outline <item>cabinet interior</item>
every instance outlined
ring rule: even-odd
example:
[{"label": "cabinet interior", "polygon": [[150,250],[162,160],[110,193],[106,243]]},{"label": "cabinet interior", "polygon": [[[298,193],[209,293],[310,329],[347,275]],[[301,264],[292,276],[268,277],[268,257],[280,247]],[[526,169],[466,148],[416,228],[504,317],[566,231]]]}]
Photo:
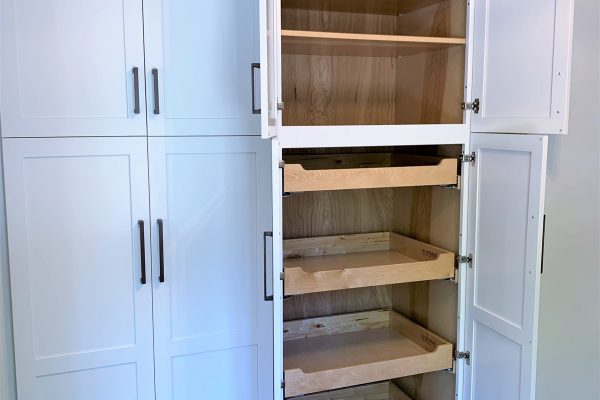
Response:
[{"label": "cabinet interior", "polygon": [[366,2],[357,0],[281,0],[282,95],[285,106],[282,124],[291,126],[336,125],[463,124],[462,104],[464,89],[466,26],[466,0],[379,0]]},{"label": "cabinet interior", "polygon": [[[418,185],[402,187],[382,187],[365,189],[297,191],[283,198],[284,265],[288,281],[288,267],[294,263],[314,257],[324,257],[352,256],[353,252],[385,251],[386,246],[390,246],[390,235],[400,235],[453,253],[451,265],[454,269],[454,255],[458,252],[460,212],[460,185]],[[347,280],[351,288],[343,289],[326,287],[313,293],[308,289],[284,298],[284,337],[286,341],[300,338],[390,327],[390,313],[396,314],[427,330],[432,338],[437,335],[452,344],[456,344],[458,286],[447,277],[414,277],[414,281],[390,284],[373,281]],[[286,167],[301,160],[312,160],[313,168],[349,170],[356,168],[375,168],[393,165],[414,165],[417,153],[424,160],[432,160],[436,157],[456,158],[461,153],[461,145],[427,146],[372,148],[285,149],[283,155]],[[421,374],[416,374],[393,380],[393,388],[400,389],[411,399],[450,400],[454,398],[455,375],[442,370]],[[455,177],[460,174],[460,162],[454,166]],[[318,272],[320,278],[327,279],[325,272]],[[368,385],[359,390],[371,390],[372,385]],[[298,358],[300,350],[294,348],[293,352]],[[371,280],[372,274],[364,274]],[[284,360],[286,346],[284,341]],[[388,318],[382,317],[387,312]]]}]

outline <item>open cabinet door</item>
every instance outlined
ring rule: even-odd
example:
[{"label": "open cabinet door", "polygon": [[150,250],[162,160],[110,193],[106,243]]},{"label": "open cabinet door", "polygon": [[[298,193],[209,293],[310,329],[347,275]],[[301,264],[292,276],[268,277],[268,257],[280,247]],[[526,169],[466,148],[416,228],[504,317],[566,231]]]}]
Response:
[{"label": "open cabinet door", "polygon": [[261,138],[268,138],[276,136],[276,132],[278,113],[278,83],[279,60],[277,56],[278,40],[278,22],[277,13],[278,0],[259,0],[259,7],[260,63],[260,110],[256,110],[261,114]]},{"label": "open cabinet door", "polygon": [[471,360],[465,369],[465,400],[534,400],[539,289],[541,269],[543,217],[547,147],[547,136],[473,134],[471,145],[476,157],[469,177],[468,251],[472,256],[472,262],[467,270],[466,341]]},{"label": "open cabinet door", "polygon": [[473,70],[472,101],[479,100],[479,111],[472,113],[471,132],[546,134],[567,134],[573,11],[573,0],[479,0],[474,3]]},{"label": "open cabinet door", "polygon": [[282,152],[278,141],[271,140],[272,150],[272,210],[273,214],[272,229],[273,248],[272,257],[272,283],[273,315],[274,320],[273,325],[274,332],[273,337],[274,342],[273,357],[274,388],[273,395],[273,400],[283,400],[284,387],[283,386],[284,375],[283,368],[283,282],[281,279],[283,272],[283,248],[282,215],[283,171],[279,166],[279,162],[282,158]]}]

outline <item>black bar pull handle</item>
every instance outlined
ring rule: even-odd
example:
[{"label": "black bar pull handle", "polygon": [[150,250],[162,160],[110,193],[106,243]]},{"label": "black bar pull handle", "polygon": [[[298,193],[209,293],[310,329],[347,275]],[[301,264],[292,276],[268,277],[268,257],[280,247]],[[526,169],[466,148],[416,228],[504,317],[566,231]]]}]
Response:
[{"label": "black bar pull handle", "polygon": [[158,73],[158,69],[154,68],[155,69],[152,69],[153,80],[154,98],[154,114],[160,114],[160,107],[159,92]]},{"label": "black bar pull handle", "polygon": [[145,253],[145,237],[144,220],[138,220],[139,233],[140,247],[140,257],[141,273],[141,277],[140,281],[142,285],[147,284],[146,276]]},{"label": "black bar pull handle", "polygon": [[133,72],[134,94],[134,114],[140,114],[140,102],[139,81],[139,71],[138,67],[133,67]]},{"label": "black bar pull handle", "polygon": [[264,264],[263,262],[264,272],[264,286],[263,291],[264,289],[264,300],[267,301],[273,301],[273,295],[267,295],[267,246],[266,242],[268,236],[273,237],[273,233],[270,231],[266,231],[263,235],[263,256]]},{"label": "black bar pull handle", "polygon": [[256,69],[260,69],[260,63],[252,63],[251,66],[251,78],[252,100],[252,113],[255,114],[261,114],[261,110],[260,108],[256,108],[255,89],[255,71]]},{"label": "black bar pull handle", "polygon": [[159,260],[159,282],[165,282],[164,254],[164,250],[163,229],[163,219],[157,219],[158,228]]},{"label": "black bar pull handle", "polygon": [[546,223],[546,215],[544,214],[543,218],[542,237],[541,256],[541,272],[539,273],[543,274],[544,270],[544,263],[545,247],[545,243]]}]

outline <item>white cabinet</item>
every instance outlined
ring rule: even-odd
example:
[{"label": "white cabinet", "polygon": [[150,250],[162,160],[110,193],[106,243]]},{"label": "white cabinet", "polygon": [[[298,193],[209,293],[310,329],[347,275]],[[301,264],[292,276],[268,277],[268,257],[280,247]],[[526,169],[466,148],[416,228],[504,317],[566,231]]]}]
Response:
[{"label": "white cabinet", "polygon": [[547,148],[547,136],[474,134],[471,144],[477,160],[471,175],[469,193],[468,252],[473,255],[472,265],[467,269],[466,340],[471,350],[471,361],[465,371],[465,399],[535,399],[535,380],[539,291],[541,268]]},{"label": "white cabinet", "polygon": [[159,243],[153,254],[154,316],[157,399],[233,399],[264,400],[272,397],[272,303],[265,300],[263,294],[263,256],[263,232],[271,231],[270,154],[268,143],[257,138],[149,138],[151,209],[154,241]]},{"label": "white cabinet", "polygon": [[201,2],[176,0],[93,1],[83,4],[74,0],[33,1],[1,0],[0,5],[2,41],[1,46],[2,71],[0,77],[3,137],[128,136],[260,135],[260,87],[258,21],[258,3],[254,0],[214,0]]},{"label": "white cabinet", "polygon": [[408,144],[442,144],[468,141],[469,132],[555,134],[567,133],[573,0],[519,2],[488,0],[450,0],[382,1],[372,2],[324,0],[267,0],[260,10],[263,21],[261,25],[261,58],[269,70],[263,71],[262,104],[269,107],[268,119],[263,115],[262,137],[277,137],[284,147],[301,147],[386,145],[390,142]]},{"label": "white cabinet", "polygon": [[[150,136],[217,135],[241,135],[258,134],[260,116],[253,113],[253,108],[259,109],[258,96],[259,72],[252,69],[252,63],[259,63],[258,28],[258,6],[256,0],[212,0],[199,2],[191,0],[144,0],[144,29],[146,48],[146,61],[148,96],[148,132]],[[253,85],[256,80],[256,96]]]},{"label": "white cabinet", "polygon": [[[74,138],[70,139],[4,139],[4,154],[13,316],[18,393],[20,399],[64,398],[77,399],[154,399],[153,379],[152,291],[150,281],[143,285],[141,279],[145,261],[146,274],[150,274],[148,182],[145,138]],[[142,233],[147,247],[139,247]]]},{"label": "white cabinet", "polygon": [[[429,147],[413,146],[323,149],[283,148],[273,139],[273,229],[275,262],[273,267],[275,336],[275,399],[327,399],[360,394],[384,396],[388,391],[404,390],[409,398],[443,400],[515,399],[534,400],[539,286],[541,271],[547,136],[472,133],[470,143],[437,146],[432,154],[415,158],[413,152],[433,150]],[[374,383],[390,379],[394,383],[381,388]],[[285,383],[282,391],[276,381],[283,376]],[[457,159],[461,151],[469,153]]]},{"label": "white cabinet", "polygon": [[161,399],[240,398],[262,400],[272,397],[272,304],[263,298],[264,267],[263,233],[271,230],[270,164],[269,145],[258,138],[150,138],[148,154],[147,138],[61,138],[57,139],[4,139],[4,149],[10,260],[19,398],[122,399]]},{"label": "white cabinet", "polygon": [[2,135],[6,137],[105,136],[141,136],[146,134],[142,5],[141,1],[95,0],[83,3],[75,0],[57,0],[40,2],[32,0],[2,0],[0,4],[1,48],[0,100],[2,107]]}]

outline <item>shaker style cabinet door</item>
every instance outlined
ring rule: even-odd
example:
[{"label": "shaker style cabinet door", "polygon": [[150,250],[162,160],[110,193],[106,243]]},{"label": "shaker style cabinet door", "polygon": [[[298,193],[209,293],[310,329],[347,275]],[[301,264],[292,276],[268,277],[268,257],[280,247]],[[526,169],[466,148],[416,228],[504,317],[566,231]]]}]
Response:
[{"label": "shaker style cabinet door", "polygon": [[[18,399],[154,400],[154,381],[152,329],[152,294],[150,276],[149,218],[146,138],[63,138],[59,139],[4,139],[4,154],[7,215]],[[148,278],[143,285],[144,270]]]},{"label": "shaker style cabinet door", "polygon": [[257,0],[144,0],[144,17],[146,52],[146,73],[148,116],[148,131],[150,136],[239,135],[260,135],[260,116],[254,112],[260,107],[260,75],[253,63],[259,63],[258,4]]},{"label": "shaker style cabinet door", "polygon": [[539,292],[540,283],[547,145],[547,136],[473,134],[471,148],[477,155],[469,177],[468,251],[472,256],[472,263],[467,270],[466,342],[470,353],[470,363],[464,366],[465,400],[534,400]]},{"label": "shaker style cabinet door", "polygon": [[473,79],[471,101],[479,99],[479,112],[472,113],[471,132],[546,134],[567,134],[569,96],[573,10],[573,0],[479,0],[474,2],[473,53]]},{"label": "shaker style cabinet door", "polygon": [[269,144],[259,138],[237,137],[205,138],[149,138],[149,144],[153,262],[156,400],[236,399],[253,400],[267,400],[273,397],[273,332],[272,303],[265,300],[264,289],[265,276],[271,252],[270,239],[263,245],[264,231],[271,231],[270,161]]},{"label": "shaker style cabinet door", "polygon": [[107,136],[146,136],[142,0],[91,0],[82,2],[77,0],[0,0],[0,103],[2,136],[8,137]]}]

